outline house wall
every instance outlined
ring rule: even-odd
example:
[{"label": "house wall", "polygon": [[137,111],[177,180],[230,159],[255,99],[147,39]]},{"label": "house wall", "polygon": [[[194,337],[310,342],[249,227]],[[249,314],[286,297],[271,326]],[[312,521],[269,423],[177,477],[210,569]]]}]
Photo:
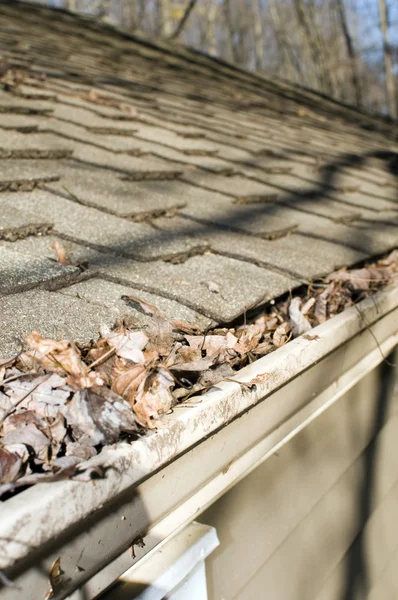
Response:
[{"label": "house wall", "polygon": [[279,451],[240,482],[206,511],[199,520],[217,528],[221,546],[206,560],[209,600],[352,600],[367,598],[374,600],[391,600],[398,597],[398,394],[392,392],[395,376],[394,369],[385,362],[360,382]]}]

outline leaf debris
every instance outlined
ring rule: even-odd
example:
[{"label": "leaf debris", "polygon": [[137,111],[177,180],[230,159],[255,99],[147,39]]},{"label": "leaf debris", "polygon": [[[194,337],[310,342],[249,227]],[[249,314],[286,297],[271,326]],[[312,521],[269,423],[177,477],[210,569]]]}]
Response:
[{"label": "leaf debris", "polygon": [[[317,335],[311,335],[312,328],[373,293],[398,278],[398,249],[386,257],[366,267],[350,270],[343,268],[321,281],[310,284],[302,294],[271,302],[256,316],[242,324],[203,332],[197,325],[168,319],[162,311],[134,296],[124,296],[123,300],[150,316],[145,331],[132,331],[120,324],[113,329],[101,327],[99,339],[84,347],[67,340],[48,340],[35,331],[25,338],[29,349],[14,358],[0,360],[0,496],[12,493],[15,489],[40,482],[72,478],[83,480],[105,476],[102,467],[91,468],[86,462],[104,447],[124,439],[130,441],[149,430],[161,426],[161,417],[192,396],[202,393],[222,381],[231,380],[240,368],[284,345],[293,337],[301,335],[310,341],[319,339]],[[269,375],[265,374],[244,385],[249,388],[265,382]],[[220,293],[216,282],[205,282],[211,292]]]}]

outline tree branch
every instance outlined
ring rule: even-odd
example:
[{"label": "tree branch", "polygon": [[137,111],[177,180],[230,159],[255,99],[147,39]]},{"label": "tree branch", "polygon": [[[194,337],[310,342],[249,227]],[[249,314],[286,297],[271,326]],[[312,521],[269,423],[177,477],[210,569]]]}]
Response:
[{"label": "tree branch", "polygon": [[178,37],[181,33],[190,15],[196,4],[197,0],[190,0],[181,19],[172,35],[171,34],[170,39],[174,39]]}]

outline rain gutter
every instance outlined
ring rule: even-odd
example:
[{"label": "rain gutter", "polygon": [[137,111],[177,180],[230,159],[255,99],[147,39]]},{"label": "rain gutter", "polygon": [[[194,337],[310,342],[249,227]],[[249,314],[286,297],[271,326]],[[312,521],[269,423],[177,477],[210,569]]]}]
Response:
[{"label": "rain gutter", "polygon": [[61,600],[79,588],[86,600],[94,598],[155,546],[160,546],[195,518],[219,497],[315,419],[379,364],[398,343],[398,285],[392,285],[312,330],[309,335],[298,338],[241,370],[236,376],[237,383],[229,381],[218,385],[203,396],[177,408],[163,420],[163,428],[129,445],[124,443],[108,449],[89,462],[109,466],[105,479],[87,482],[69,481],[36,485],[0,505],[0,567],[20,588],[0,588],[0,600],[42,600],[49,587],[48,575],[52,564],[59,557],[63,574],[52,598]]}]

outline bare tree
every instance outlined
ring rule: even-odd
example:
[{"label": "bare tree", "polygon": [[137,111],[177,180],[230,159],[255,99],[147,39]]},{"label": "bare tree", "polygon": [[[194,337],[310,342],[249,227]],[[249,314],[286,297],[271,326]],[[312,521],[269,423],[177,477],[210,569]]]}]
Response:
[{"label": "bare tree", "polygon": [[159,14],[160,24],[159,29],[161,37],[170,37],[173,32],[173,24],[171,10],[172,6],[170,5],[172,4],[171,0],[159,0]]},{"label": "bare tree", "polygon": [[338,17],[340,22],[348,56],[350,61],[351,74],[352,86],[355,93],[356,103],[360,107],[362,103],[362,98],[360,80],[358,70],[358,60],[351,36],[349,30],[343,0],[336,0],[336,6]]},{"label": "bare tree", "polygon": [[259,71],[263,71],[265,66],[264,39],[263,17],[263,13],[261,5],[260,0],[252,0],[253,26],[255,43],[255,47],[256,69]]},{"label": "bare tree", "polygon": [[[322,92],[344,102],[355,104],[373,112],[387,112],[396,119],[398,111],[398,77],[394,69],[398,62],[398,49],[389,20],[388,7],[395,8],[394,0],[308,0],[31,0],[41,3],[61,4],[73,12],[87,11],[96,16],[119,24],[129,30],[142,30],[152,35],[168,38],[179,38],[189,45],[249,69],[255,69]],[[371,41],[363,46],[362,39]]]},{"label": "bare tree", "polygon": [[216,27],[217,15],[217,0],[208,0],[207,12],[206,25],[206,32],[207,50],[210,55],[216,55],[217,51]]},{"label": "bare tree", "polygon": [[231,0],[223,0],[223,5],[222,3],[225,28],[226,38],[226,49],[227,59],[228,59],[236,63],[238,59],[236,51],[236,47],[234,39],[234,26],[232,18],[232,11]]},{"label": "bare tree", "polygon": [[185,9],[184,13],[171,37],[172,39],[176,38],[180,35],[183,30],[185,25],[188,20],[190,15],[196,4],[197,0],[189,0],[189,1]]},{"label": "bare tree", "polygon": [[316,70],[320,89],[328,94],[333,95],[333,87],[330,74],[325,66],[323,49],[320,39],[321,39],[317,32],[317,28],[315,18],[315,6],[312,2],[307,6],[303,0],[294,0],[294,4],[297,17],[299,23],[302,31],[305,43],[307,43],[310,51],[313,65]]},{"label": "bare tree", "polygon": [[268,0],[268,8],[270,13],[272,30],[273,30],[281,56],[282,62],[286,71],[286,78],[294,81],[296,74],[298,74],[302,83],[304,82],[304,75],[302,70],[300,58],[296,55],[291,41],[286,32],[285,23],[280,14],[280,3],[276,0]]},{"label": "bare tree", "polygon": [[392,58],[391,47],[388,35],[388,17],[386,1],[384,0],[379,0],[380,27],[383,39],[383,52],[385,76],[386,94],[388,110],[391,117],[396,118],[397,116],[397,108],[394,78],[392,64]]}]

